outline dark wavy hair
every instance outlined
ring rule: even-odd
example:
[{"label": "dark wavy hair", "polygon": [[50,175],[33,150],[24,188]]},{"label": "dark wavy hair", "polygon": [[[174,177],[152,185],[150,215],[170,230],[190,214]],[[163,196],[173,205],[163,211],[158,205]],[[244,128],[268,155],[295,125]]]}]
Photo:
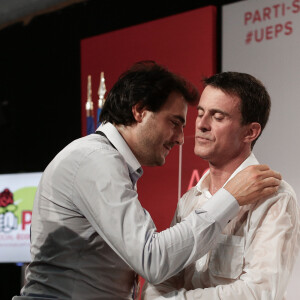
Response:
[{"label": "dark wavy hair", "polygon": [[[203,80],[205,86],[210,86],[217,88],[230,95],[237,96],[241,100],[240,105],[240,109],[242,117],[242,126],[253,122],[258,122],[261,126],[261,134],[267,123],[269,117],[271,106],[271,101],[270,96],[262,82],[257,79],[251,75],[245,73],[233,72],[221,72],[223,73],[216,74],[210,77]],[[251,146],[252,148],[260,135],[253,141]]]},{"label": "dark wavy hair", "polygon": [[100,115],[99,121],[103,123],[110,122],[116,125],[124,125],[126,126],[134,124],[136,121],[133,116],[132,111],[132,107],[138,103],[140,104],[140,108],[145,108],[150,111],[155,112],[159,111],[166,101],[171,92],[179,92],[189,104],[196,104],[199,100],[199,92],[195,86],[180,76],[171,72],[166,68],[152,61],[142,61],[137,63],[136,63],[128,70],[121,75],[108,94]]}]

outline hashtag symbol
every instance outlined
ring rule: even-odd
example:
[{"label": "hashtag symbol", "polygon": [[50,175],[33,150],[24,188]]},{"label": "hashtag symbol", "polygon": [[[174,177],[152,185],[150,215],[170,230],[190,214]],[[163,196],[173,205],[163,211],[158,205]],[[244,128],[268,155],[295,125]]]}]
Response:
[{"label": "hashtag symbol", "polygon": [[249,31],[246,36],[246,41],[245,39],[246,44],[250,44],[252,40],[252,38],[253,32],[251,31]]}]

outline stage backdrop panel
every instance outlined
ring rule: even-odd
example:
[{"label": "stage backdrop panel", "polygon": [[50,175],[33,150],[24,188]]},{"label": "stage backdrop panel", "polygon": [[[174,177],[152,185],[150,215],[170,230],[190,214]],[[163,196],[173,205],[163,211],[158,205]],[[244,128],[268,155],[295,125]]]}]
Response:
[{"label": "stage backdrop panel", "polygon": [[[229,5],[223,7],[222,60],[222,71],[237,71],[249,73],[259,78],[266,86],[272,98],[272,106],[270,119],[261,137],[254,148],[254,152],[261,163],[265,163],[274,169],[280,171],[284,179],[290,183],[295,190],[299,201],[300,189],[299,154],[300,144],[299,133],[300,91],[300,61],[299,57],[300,49],[300,0],[287,0],[283,1],[266,0],[261,0],[245,1]],[[288,291],[287,300],[294,300],[299,299],[300,289],[299,283],[300,273],[300,262],[298,258]]]},{"label": "stage backdrop panel", "polygon": [[4,174],[0,175],[0,263],[26,262],[30,262],[30,228],[33,204],[34,198],[38,184],[40,180],[42,173],[21,173],[17,174]]},{"label": "stage backdrop panel", "polygon": [[[208,76],[215,72],[215,61],[216,11],[215,7],[211,6],[199,9],[116,31],[85,39],[81,41],[82,117],[82,135],[86,135],[86,120],[85,103],[87,99],[87,77],[91,74],[92,82],[92,98],[94,105],[95,119],[97,103],[100,73],[104,72],[106,87],[108,91],[116,81],[119,75],[135,62],[143,60],[154,60],[158,63],[166,66],[172,71],[185,77],[192,82],[202,91],[201,80],[204,76]],[[169,226],[177,205],[178,196],[187,191],[189,185],[194,185],[199,177],[207,167],[207,163],[194,156],[194,125],[197,112],[195,107],[190,107],[188,112],[187,125],[185,129],[185,143],[182,149],[182,166],[179,166],[179,147],[174,147],[166,160],[166,164],[162,167],[144,167],[144,175],[138,183],[139,198],[144,208],[149,211],[158,229],[162,230]]]}]

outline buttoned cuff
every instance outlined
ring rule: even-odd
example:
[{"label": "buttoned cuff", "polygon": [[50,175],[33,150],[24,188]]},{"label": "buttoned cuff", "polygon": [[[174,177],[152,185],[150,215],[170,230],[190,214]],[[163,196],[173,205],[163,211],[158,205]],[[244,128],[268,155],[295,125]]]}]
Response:
[{"label": "buttoned cuff", "polygon": [[[228,222],[236,216],[239,210],[239,205],[237,201],[226,189],[222,188],[216,192],[213,196],[213,197],[208,200],[201,208],[202,212],[203,210],[207,212],[208,216],[210,217],[220,224],[221,228],[224,228]],[[197,214],[197,209],[196,212]]]}]

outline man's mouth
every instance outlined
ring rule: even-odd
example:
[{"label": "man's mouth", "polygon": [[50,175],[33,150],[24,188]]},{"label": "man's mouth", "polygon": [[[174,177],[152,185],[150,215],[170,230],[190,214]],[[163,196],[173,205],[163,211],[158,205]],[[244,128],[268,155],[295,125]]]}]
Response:
[{"label": "man's mouth", "polygon": [[195,138],[195,140],[202,142],[212,141],[211,140],[211,139],[207,137],[196,135]]},{"label": "man's mouth", "polygon": [[171,150],[173,146],[171,145],[164,144],[164,146],[169,152]]}]

